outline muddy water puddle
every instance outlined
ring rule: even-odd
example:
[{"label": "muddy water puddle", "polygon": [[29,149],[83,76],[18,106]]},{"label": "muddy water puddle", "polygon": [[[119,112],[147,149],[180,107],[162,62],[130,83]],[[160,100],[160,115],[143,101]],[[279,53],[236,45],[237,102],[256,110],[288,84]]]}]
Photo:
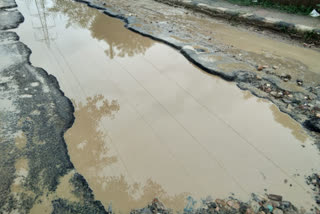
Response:
[{"label": "muddy water puddle", "polygon": [[65,135],[70,157],[77,171],[85,177],[94,193],[96,199],[101,200],[106,209],[110,206],[118,213],[128,213],[130,209],[143,207],[155,197],[160,198],[166,206],[180,211],[187,203],[187,197],[191,196],[197,200],[208,196],[224,198],[234,194],[238,198],[247,200],[251,192],[264,194],[265,189],[270,193],[282,194],[284,198],[298,205],[311,206],[312,198],[304,181],[304,176],[317,169],[320,158],[310,139],[299,125],[268,102],[257,98],[229,83],[203,72],[192,65],[174,49],[126,30],[121,21],[107,16],[82,4],[64,0],[43,1],[39,0],[17,1],[19,9],[25,17],[25,22],[17,29],[22,41],[32,49],[31,62],[36,66],[42,67],[57,78],[62,90],[72,101],[75,107],[75,122]]}]

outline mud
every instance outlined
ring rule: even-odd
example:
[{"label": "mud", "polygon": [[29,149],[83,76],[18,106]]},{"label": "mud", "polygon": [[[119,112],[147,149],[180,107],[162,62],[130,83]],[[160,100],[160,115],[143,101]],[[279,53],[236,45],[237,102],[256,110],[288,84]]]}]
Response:
[{"label": "mud", "polygon": [[[257,7],[243,7],[235,5],[231,3],[220,1],[214,1],[216,2],[197,0],[193,1],[173,0],[156,0],[156,1],[167,4],[171,6],[187,8],[190,10],[210,16],[215,18],[228,20],[232,25],[241,25],[244,27],[249,27],[254,28],[257,30],[263,30],[272,34],[276,34],[281,37],[287,37],[291,39],[298,40],[312,44],[311,46],[315,46],[319,47],[320,33],[319,24],[318,20],[307,17],[300,16],[267,10],[261,10]],[[300,24],[302,23],[306,23],[306,25]]]},{"label": "mud", "polygon": [[[73,166],[69,158],[63,136],[64,132],[73,124],[73,106],[60,90],[58,83],[54,77],[41,68],[33,67],[29,60],[31,52],[27,46],[20,41],[16,32],[0,31],[0,97],[1,101],[0,116],[1,121],[0,128],[0,178],[0,213],[50,213],[54,204],[54,213],[62,213],[55,212],[57,205],[62,204],[58,201],[63,199],[66,206],[71,203],[67,196],[74,193],[78,200],[72,203],[79,207],[79,213],[93,212],[98,213],[106,213],[100,202],[94,200],[90,190],[85,185],[85,181],[80,185],[77,181],[79,176],[73,172]],[[10,29],[19,25],[23,20],[23,16],[15,9],[8,10],[3,8],[14,7],[15,1],[2,1],[0,11],[2,29]],[[77,188],[77,192],[83,192],[87,195],[79,197],[74,192],[67,194],[68,189],[61,191],[59,187],[64,182],[63,177],[69,173],[71,178],[69,186],[73,189]]]},{"label": "mud", "polygon": [[[311,207],[315,204],[302,175],[310,174],[320,160],[312,140],[300,125],[268,102],[238,89],[234,83],[226,82],[198,69],[191,64],[176,50],[125,29],[122,22],[77,2],[57,0],[46,4],[41,10],[37,10],[36,5],[18,1],[20,9],[25,16],[31,16],[17,30],[22,40],[34,50],[30,60],[37,66],[43,67],[57,77],[62,89],[74,104],[76,121],[65,135],[71,160],[77,170],[87,181],[96,199],[101,201],[106,210],[128,213],[132,209],[142,208],[155,197],[174,210],[182,210],[188,205],[187,196],[191,196],[200,204],[200,200],[210,195],[214,198],[226,198],[233,192],[239,200],[248,201],[252,192],[264,193],[266,188],[268,192],[283,194],[284,198],[291,201],[298,206]],[[200,45],[194,48],[202,53],[202,58],[218,62],[222,69],[229,70],[230,75],[240,65],[255,72],[255,68],[243,61],[236,61],[233,65],[222,55],[204,55],[211,50]],[[39,25],[39,17],[30,15],[47,11],[47,27]],[[53,206],[58,210],[67,210],[64,200],[57,200],[61,204]],[[42,27],[35,35],[29,34],[33,26]],[[252,53],[251,57],[260,58]],[[143,26],[136,22],[135,26]]]}]

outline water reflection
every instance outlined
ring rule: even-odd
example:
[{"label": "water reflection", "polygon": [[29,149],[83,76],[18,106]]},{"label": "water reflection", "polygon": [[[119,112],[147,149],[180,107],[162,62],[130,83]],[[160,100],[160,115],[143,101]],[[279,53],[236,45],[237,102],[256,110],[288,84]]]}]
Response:
[{"label": "water reflection", "polygon": [[123,27],[124,23],[119,20],[106,16],[108,15],[103,14],[97,10],[93,10],[87,6],[87,5],[65,0],[54,0],[54,5],[50,9],[51,12],[58,13],[62,13],[68,17],[67,23],[66,27],[77,25],[81,27],[90,30],[92,36],[100,41],[104,41],[108,44],[108,48],[109,49],[105,50],[106,55],[112,59],[115,57],[133,56],[137,54],[144,54],[148,48],[149,48],[155,43],[151,40],[145,38],[135,33],[129,31]]},{"label": "water reflection", "polygon": [[75,111],[75,116],[76,120],[74,124],[70,130],[66,133],[65,137],[68,144],[68,149],[73,161],[77,162],[81,162],[81,164],[77,164],[77,169],[82,171],[83,170],[89,170],[93,172],[101,171],[108,165],[117,161],[117,158],[114,156],[108,156],[108,148],[105,143],[106,135],[105,131],[99,130],[99,123],[102,117],[113,117],[114,112],[119,111],[120,107],[118,103],[114,100],[110,103],[101,95],[97,95],[93,97],[88,97],[86,100],[86,104],[80,103],[82,102],[76,103],[74,101]]},{"label": "water reflection", "polygon": [[145,53],[147,49],[151,47],[154,42],[150,39],[146,39],[138,34],[128,31],[127,29],[123,27],[123,23],[119,20],[111,19],[113,18],[106,17],[102,15],[98,15],[94,20],[90,28],[93,37],[99,39],[97,40],[102,40],[106,41],[109,45],[109,49],[104,52],[111,58],[114,58],[115,56],[122,57],[129,56],[133,56],[140,53]]},{"label": "water reflection", "polygon": [[287,128],[289,128],[294,137],[301,142],[306,142],[306,141],[308,137],[303,131],[303,130],[300,125],[287,115],[278,110],[278,108],[274,105],[270,105],[270,108],[274,117],[275,121],[276,121],[284,127]]},{"label": "water reflection", "polygon": [[44,42],[49,49],[51,45],[51,42],[57,39],[57,34],[52,30],[56,27],[55,22],[53,17],[51,17],[49,12],[48,11],[47,6],[48,2],[44,0],[26,0],[26,5],[28,9],[29,16],[33,18],[31,20],[32,25],[32,29],[35,41]]},{"label": "water reflection", "polygon": [[96,199],[101,200],[105,207],[108,207],[111,202],[114,210],[115,211],[128,213],[131,209],[144,207],[148,203],[155,197],[160,198],[167,206],[177,210],[183,209],[187,195],[185,192],[174,196],[168,195],[164,189],[157,183],[150,179],[142,181],[135,182],[121,171],[122,167],[125,163],[121,162],[117,153],[111,150],[112,145],[112,141],[107,135],[107,131],[102,129],[104,120],[112,120],[120,109],[119,103],[115,100],[110,102],[101,95],[96,96],[87,98],[85,103],[79,102],[77,103],[73,102],[75,107],[75,115],[76,119],[74,125],[65,133],[65,138],[68,145],[68,151],[75,167],[86,179],[94,192]]},{"label": "water reflection", "polygon": [[54,6],[50,7],[49,11],[55,14],[62,13],[67,18],[66,23],[66,28],[68,28],[72,25],[74,27],[78,26],[79,27],[88,29],[95,18],[97,13],[97,11],[93,10],[89,10],[87,5],[86,4],[76,3],[72,1],[64,0],[54,0],[52,1],[53,5]]}]

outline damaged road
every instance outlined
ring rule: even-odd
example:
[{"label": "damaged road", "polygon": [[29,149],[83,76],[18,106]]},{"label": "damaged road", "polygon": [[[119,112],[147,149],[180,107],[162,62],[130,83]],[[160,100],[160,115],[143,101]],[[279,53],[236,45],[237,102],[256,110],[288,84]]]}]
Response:
[{"label": "damaged road", "polygon": [[[227,83],[204,73],[187,63],[185,59],[168,47],[127,31],[116,21],[83,4],[61,0],[56,0],[48,11],[54,12],[53,17],[59,17],[62,21],[58,23],[60,41],[48,38],[32,43],[29,37],[32,23],[29,19],[22,31],[16,30],[23,40],[30,42],[36,60],[32,60],[57,77],[59,81],[42,69],[34,67],[30,64],[31,51],[19,39],[16,32],[1,31],[0,53],[1,57],[1,122],[1,150],[1,177],[5,178],[0,184],[1,196],[0,212],[39,213],[94,213],[119,212],[146,213],[154,212],[167,213],[173,212],[161,203],[174,210],[184,208],[184,213],[263,213],[301,213],[305,211],[301,206],[312,207],[311,197],[303,183],[305,174],[317,166],[317,155],[309,139],[298,124],[279,112],[275,106],[252,97]],[[246,50],[242,49],[241,42],[233,41],[232,45],[223,44],[219,39],[231,39],[226,35],[208,31],[212,26],[196,14],[191,14],[186,10],[176,9],[151,1],[136,1],[136,6],[121,0],[97,3],[91,6],[102,9],[104,13],[125,20],[128,28],[139,33],[174,46],[192,62],[208,72],[237,83],[240,88],[247,89],[258,96],[270,99],[281,108],[288,109],[296,119],[316,131],[318,98],[317,85],[319,78],[315,68],[319,60],[311,57],[316,51],[286,44],[274,50],[268,48],[273,42]],[[242,122],[236,123],[241,108],[244,115],[248,115],[247,127],[253,127],[256,123],[246,111],[257,112],[256,118],[263,120],[270,127],[271,137],[265,140],[247,133]],[[266,184],[271,192],[285,193],[284,197],[272,194],[252,195],[249,200],[236,200],[242,190],[248,196],[252,189],[267,192]],[[22,22],[21,14],[17,11],[13,13],[4,8],[14,7],[12,1],[7,1],[1,10]],[[213,115],[209,107],[223,108],[236,105],[235,110],[218,111],[221,115]],[[236,102],[220,106],[218,97],[231,97]],[[221,23],[213,21],[216,28],[232,34],[234,29],[225,28]],[[216,198],[231,195],[238,194],[224,200],[201,197],[209,194]],[[13,22],[3,25],[3,29],[9,29],[20,23]],[[189,88],[202,88],[201,93],[193,95]],[[181,28],[183,21],[179,18],[187,16],[186,28]],[[245,31],[237,31],[241,38],[250,34]],[[305,50],[298,57],[291,53],[299,50]],[[194,206],[196,201],[189,195],[197,194],[198,206]],[[255,111],[259,107],[267,113],[265,119],[260,111]],[[210,100],[211,96],[215,97],[211,105],[202,100]],[[295,206],[286,200],[293,200],[300,203]],[[137,209],[146,205],[148,200],[153,202],[145,208]],[[251,138],[255,145],[251,145],[246,140]],[[194,29],[195,23],[200,23],[201,27]],[[291,156],[283,157],[283,150]],[[173,58],[177,64],[169,65]],[[313,208],[307,212],[313,213],[317,208]],[[236,153],[225,147],[235,148]],[[255,130],[258,136],[262,128]],[[262,36],[261,44],[267,40]],[[282,51],[283,47],[288,47],[288,51]],[[161,198],[152,200],[155,195]],[[303,62],[297,60],[300,56]],[[167,69],[157,69],[162,66]]]},{"label": "damaged road", "polygon": [[[204,15],[180,8],[172,7],[150,0],[146,1],[142,0],[136,1],[134,5],[127,1],[121,0],[76,0],[86,3],[90,6],[100,10],[109,15],[124,20],[128,29],[163,42],[177,49],[190,61],[207,72],[221,77],[226,80],[236,82],[241,89],[248,90],[255,95],[269,100],[278,106],[281,111],[288,114],[310,131],[310,135],[314,137],[316,143],[319,147],[320,139],[319,133],[320,123],[320,80],[319,63],[320,51],[309,49],[293,41],[287,41],[275,35],[268,35],[265,31],[255,32],[241,28],[225,26],[222,20],[216,20]],[[239,34],[238,41],[230,36],[235,33]]]},{"label": "damaged road", "polygon": [[7,0],[0,3],[0,28],[7,31],[0,31],[0,109],[0,182],[0,213],[64,213],[68,212],[77,213],[106,213],[100,202],[94,200],[92,193],[83,177],[76,172],[69,158],[66,146],[63,137],[64,132],[71,126],[74,120],[72,103],[63,94],[56,79],[41,68],[33,67],[29,61],[31,50],[24,44],[20,42],[17,34],[8,30],[16,27],[24,20],[22,15],[15,9],[7,10],[16,6],[14,1]]}]

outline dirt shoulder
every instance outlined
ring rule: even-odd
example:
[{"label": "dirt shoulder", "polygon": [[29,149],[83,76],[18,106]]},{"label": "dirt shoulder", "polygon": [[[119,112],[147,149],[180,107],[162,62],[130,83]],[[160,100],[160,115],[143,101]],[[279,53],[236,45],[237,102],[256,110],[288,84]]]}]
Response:
[{"label": "dirt shoulder", "polygon": [[301,40],[314,45],[319,46],[320,44],[320,18],[315,18],[284,13],[273,10],[263,9],[252,7],[239,6],[223,1],[194,0],[155,0],[169,5],[182,7],[214,17],[225,19],[233,23],[239,23],[249,25],[258,28],[271,30],[285,36],[290,36],[291,39]]}]

